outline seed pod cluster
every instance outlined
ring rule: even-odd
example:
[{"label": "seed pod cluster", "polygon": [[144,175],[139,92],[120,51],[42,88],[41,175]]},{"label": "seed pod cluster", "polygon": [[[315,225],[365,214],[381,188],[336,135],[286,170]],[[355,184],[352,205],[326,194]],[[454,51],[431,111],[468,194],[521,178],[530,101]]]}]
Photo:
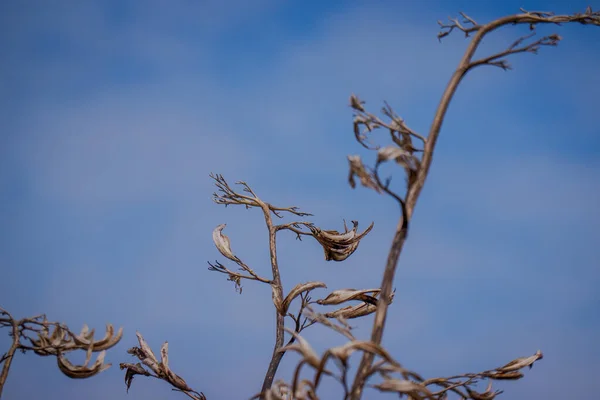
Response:
[{"label": "seed pod cluster", "polygon": [[[159,361],[150,347],[140,333],[136,332],[139,344],[139,347],[132,347],[127,352],[140,360],[142,364],[120,363],[120,370],[126,369],[125,381],[128,391],[135,375],[153,376],[167,382],[180,391],[188,393],[195,399],[206,400],[203,394],[195,391],[187,385],[184,379],[177,375],[170,369],[168,353],[168,342],[164,342],[160,350],[161,360]],[[149,368],[150,371],[146,370],[143,365]]]},{"label": "seed pod cluster", "polygon": [[[75,334],[69,330],[67,326],[56,323],[51,323],[44,319],[41,323],[42,327],[38,332],[36,339],[30,337],[29,340],[35,353],[41,356],[56,356],[59,369],[68,377],[76,379],[82,379],[91,377],[109,368],[112,364],[104,364],[105,350],[115,346],[121,339],[123,332],[121,327],[115,335],[114,327],[108,323],[106,327],[106,332],[103,338],[98,340],[94,340],[94,329],[90,330],[85,324],[79,335]],[[74,365],[65,357],[65,353],[79,349],[86,350],[86,358],[84,364],[80,365]],[[96,352],[100,352],[95,362],[90,367],[91,355]],[[51,334],[50,327],[54,327]]]},{"label": "seed pod cluster", "polygon": [[352,221],[353,228],[349,230],[344,222],[344,232],[342,233],[335,230],[323,230],[315,226],[310,226],[309,228],[313,237],[323,246],[326,261],[342,261],[346,259],[355,252],[359,244],[360,240],[366,236],[370,232],[374,225],[373,223],[363,232],[359,234],[357,233],[358,225],[358,221]]}]

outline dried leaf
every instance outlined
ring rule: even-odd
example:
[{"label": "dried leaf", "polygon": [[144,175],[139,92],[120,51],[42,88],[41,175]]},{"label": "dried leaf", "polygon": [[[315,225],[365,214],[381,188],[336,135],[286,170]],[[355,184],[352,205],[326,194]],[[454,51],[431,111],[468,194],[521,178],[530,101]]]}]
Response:
[{"label": "dried leaf", "polygon": [[502,393],[502,391],[492,391],[492,383],[490,380],[487,387],[485,392],[477,392],[471,389],[467,386],[465,388],[467,392],[472,400],[494,400],[497,395]]},{"label": "dried leaf", "polygon": [[502,367],[497,369],[497,371],[504,372],[516,371],[528,366],[530,368],[533,366],[534,362],[538,360],[543,358],[542,352],[538,350],[535,354],[529,357],[524,357],[518,358],[510,362]]},{"label": "dried leaf", "polygon": [[138,332],[135,333],[141,348],[133,348],[128,351],[136,356],[143,364],[147,366],[156,374],[160,376],[162,372],[158,361],[156,357],[153,352],[144,339],[142,335]]},{"label": "dried leaf", "polygon": [[388,379],[379,384],[373,386],[381,391],[388,392],[395,392],[403,394],[407,394],[416,400],[416,399],[420,399],[433,396],[433,393],[431,392],[425,387],[417,383],[406,380],[394,379]]},{"label": "dried leaf", "polygon": [[353,93],[350,97],[350,107],[351,107],[356,110],[361,112],[365,112],[365,110],[363,106],[364,102],[360,101],[357,96],[356,97]]},{"label": "dried leaf", "polygon": [[122,363],[119,365],[121,370],[126,369],[125,379],[126,387],[126,391],[128,392],[132,382],[135,375],[151,376],[151,374],[143,368],[143,366],[139,363],[134,364],[126,363]]},{"label": "dried leaf", "polygon": [[354,300],[359,300],[377,306],[377,300],[375,297],[366,295],[368,293],[376,293],[380,292],[380,289],[365,289],[361,290],[351,289],[340,289],[334,291],[329,294],[326,298],[317,300],[317,303],[321,305],[335,305],[340,304],[347,301]]},{"label": "dried leaf", "polygon": [[192,390],[187,384],[184,379],[179,376],[172,371],[169,366],[168,353],[168,342],[164,342],[164,343],[161,347],[161,365],[163,373],[167,376],[168,381],[175,387],[181,390],[188,391]]},{"label": "dried leaf", "polygon": [[352,155],[347,157],[349,162],[350,171],[349,172],[349,183],[352,188],[356,188],[356,183],[353,176],[357,176],[360,180],[361,184],[364,186],[372,189],[381,194],[381,189],[372,176],[367,171],[359,155]]},{"label": "dried leaf", "polygon": [[86,367],[89,362],[89,356],[84,366],[75,366],[61,353],[57,355],[57,363],[60,370],[67,376],[74,379],[84,379],[95,375],[109,368],[112,364],[103,364],[105,355],[105,351],[102,351],[98,356],[96,362],[90,367]]},{"label": "dried leaf", "polygon": [[[352,306],[347,306],[331,312],[323,314],[326,318],[339,318],[352,319],[357,318],[368,315],[376,311],[377,307],[375,305],[362,302],[364,303]],[[394,296],[393,292],[390,299],[390,305],[393,300]]]},{"label": "dried leaf", "polygon": [[486,373],[485,376],[491,379],[500,380],[516,380],[520,379],[524,377],[523,373],[519,371],[511,371],[509,372],[498,372]]},{"label": "dried leaf", "polygon": [[225,257],[233,261],[238,261],[238,259],[232,252],[229,238],[224,234],[223,235],[222,231],[226,226],[226,224],[221,224],[216,227],[213,231],[213,241],[215,245],[221,254]]},{"label": "dried leaf", "polygon": [[316,288],[326,288],[326,284],[322,282],[314,281],[301,284],[297,284],[288,294],[282,302],[278,310],[281,315],[285,315],[292,301],[299,295],[304,292],[310,291]]}]

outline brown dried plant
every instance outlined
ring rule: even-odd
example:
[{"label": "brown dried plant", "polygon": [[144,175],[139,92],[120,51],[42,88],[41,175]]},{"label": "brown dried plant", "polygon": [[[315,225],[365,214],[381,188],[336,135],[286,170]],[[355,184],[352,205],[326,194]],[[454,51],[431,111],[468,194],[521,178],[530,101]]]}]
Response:
[{"label": "brown dried plant", "polygon": [[[235,191],[222,175],[210,174],[217,188],[213,201],[223,205],[238,205],[262,210],[268,234],[271,272],[267,275],[252,268],[235,253],[230,239],[224,234],[225,224],[218,225],[213,232],[213,241],[220,254],[236,266],[235,270],[219,261],[209,262],[209,270],[226,275],[238,292],[242,293],[242,280],[256,281],[270,286],[276,319],[274,348],[260,391],[254,398],[267,399],[318,399],[317,391],[323,378],[333,379],[342,385],[345,399],[359,400],[366,386],[384,392],[392,392],[411,399],[446,399],[452,393],[463,399],[492,400],[502,392],[492,389],[493,380],[517,380],[523,377],[523,370],[542,358],[541,350],[530,356],[515,359],[503,366],[481,372],[426,379],[404,367],[381,345],[388,309],[394,298],[394,278],[399,258],[405,243],[414,209],[429,172],[437,140],[450,103],[464,77],[474,68],[487,65],[509,70],[508,56],[519,53],[537,53],[543,46],[556,46],[562,38],[555,33],[532,41],[537,25],[575,23],[600,26],[600,14],[589,7],[582,13],[563,15],[521,9],[521,13],[500,18],[486,24],[480,24],[464,13],[447,23],[440,22],[439,40],[456,30],[463,32],[471,41],[444,91],[427,136],[417,133],[385,102],[381,117],[367,111],[363,102],[355,95],[350,96],[350,106],[354,112],[354,137],[364,148],[377,152],[373,167],[366,166],[359,155],[349,155],[349,183],[353,189],[358,181],[361,185],[391,197],[399,204],[400,215],[385,266],[380,287],[365,289],[336,289],[318,300],[311,300],[312,291],[327,288],[326,284],[318,280],[297,284],[285,294],[277,254],[277,235],[282,231],[291,231],[300,240],[309,235],[323,247],[325,260],[342,262],[356,252],[361,240],[374,228],[372,222],[364,232],[358,233],[358,222],[354,221],[350,230],[344,221],[344,230],[323,229],[306,220],[276,224],[274,217],[280,219],[287,215],[304,218],[312,215],[293,207],[279,207],[264,201],[244,182],[237,182],[242,191]],[[0,397],[15,351],[32,351],[43,356],[54,355],[62,372],[73,378],[88,378],[109,367],[103,363],[104,351],[113,346],[121,339],[122,329],[115,336],[112,326],[108,324],[106,338],[93,341],[93,332],[85,326],[79,335],[72,333],[66,325],[47,321],[45,315],[16,320],[6,311],[0,308],[0,326],[11,328],[12,346],[0,360],[4,364],[0,378]],[[139,345],[127,351],[140,362],[119,364],[125,372],[125,382],[128,390],[136,374],[163,380],[192,399],[205,400],[204,394],[190,388],[183,378],[173,372],[169,364],[167,341],[160,349],[160,362],[140,333],[136,333]],[[476,59],[475,52],[486,35],[504,26],[527,24],[532,33],[517,40],[507,48],[492,55]],[[337,332],[349,340],[344,344],[330,348],[320,356],[300,334],[305,329],[317,323]],[[394,162],[401,166],[406,176],[403,194],[391,188],[391,178],[383,179],[379,171],[381,164]],[[282,380],[273,381],[282,358],[288,350],[301,355],[290,384]],[[353,334],[347,320],[361,317],[375,312],[370,340],[358,340]],[[86,363],[80,366],[73,365],[64,357],[65,353],[80,349],[87,351]],[[372,143],[370,136],[377,130],[388,131],[393,145],[382,146]],[[355,352],[362,354],[354,380],[348,379],[350,359]],[[302,378],[301,374],[305,367],[315,372],[311,379]],[[343,306],[332,311],[318,312],[313,307]],[[299,301],[299,311],[294,314],[289,311],[293,300]],[[475,390],[480,381],[489,382],[484,392]],[[91,353],[101,352],[96,362],[89,367]],[[284,344],[286,330],[290,335],[288,342]],[[287,317],[291,328],[284,325]],[[329,366],[331,359],[336,368]]]},{"label": "brown dried plant", "polygon": [[[300,353],[302,357],[296,369],[291,386],[282,381],[271,387],[274,371],[270,368],[261,393],[255,397],[270,399],[317,399],[317,391],[322,374],[330,375],[342,384],[346,399],[359,400],[369,379],[378,375],[383,381],[369,386],[383,392],[396,392],[401,396],[406,395],[411,399],[446,399],[451,391],[463,399],[490,400],[502,392],[492,390],[492,380],[515,380],[523,377],[522,370],[543,357],[541,351],[537,351],[533,356],[518,358],[501,367],[495,369],[443,378],[424,379],[415,373],[405,369],[381,347],[388,307],[392,301],[395,272],[409,229],[409,224],[432,162],[435,146],[449,105],[459,85],[468,72],[476,67],[488,65],[507,70],[511,68],[505,57],[519,53],[536,53],[544,46],[556,46],[562,37],[554,34],[532,41],[537,24],[554,24],[575,23],[600,26],[600,14],[589,7],[583,12],[570,15],[555,15],[549,12],[529,11],[521,9],[521,13],[500,18],[486,24],[480,24],[464,13],[460,13],[462,20],[450,18],[450,24],[439,23],[442,31],[437,35],[440,40],[455,30],[461,30],[471,41],[443,94],[427,136],[422,135],[409,128],[405,121],[386,103],[382,110],[383,119],[365,110],[364,102],[354,95],[350,96],[350,105],[354,112],[354,136],[364,148],[378,152],[373,167],[366,167],[359,155],[349,155],[349,183],[354,189],[357,177],[363,186],[388,195],[399,203],[401,214],[388,256],[380,288],[363,290],[336,290],[316,304],[338,304],[351,300],[360,300],[361,304],[344,308],[332,313],[317,314],[307,305],[301,311],[310,315],[311,321],[323,323],[346,336],[350,341],[344,345],[330,348],[319,358],[308,342],[299,337],[299,332],[287,329],[297,343],[281,347],[284,338],[278,338],[276,349],[280,355],[290,350]],[[503,26],[527,24],[532,33],[517,40],[504,50],[476,60],[474,56],[485,35]],[[375,311],[375,315],[370,341],[355,340],[349,330],[331,323],[328,318],[338,318],[343,324],[346,318],[363,315]],[[381,164],[394,160],[406,173],[406,181],[403,196],[390,188],[391,179],[382,179],[379,170]],[[347,376],[349,356],[354,352],[362,352],[362,358],[352,384],[348,384]],[[382,147],[371,142],[370,136],[377,128],[388,131],[393,144]],[[300,371],[305,364],[315,370],[314,380],[300,379]],[[328,359],[335,359],[340,374],[334,374],[325,369]],[[477,392],[473,386],[481,380],[488,380],[488,388],[483,392]],[[314,233],[312,226],[305,223],[295,223],[295,229],[300,225],[307,226]],[[326,259],[336,259],[327,253],[326,247]],[[282,319],[278,324],[278,335],[282,326]],[[281,286],[277,271],[277,287]],[[247,204],[243,198],[238,204]],[[277,296],[274,289],[274,298],[277,305]],[[268,214],[269,205],[263,207]],[[305,232],[296,230],[299,236]]]},{"label": "brown dried plant", "polygon": [[[95,330],[90,330],[86,324],[79,334],[74,333],[64,324],[48,321],[45,315],[41,315],[17,320],[6,309],[0,308],[0,327],[7,327],[11,330],[9,334],[12,339],[12,343],[9,349],[0,359],[2,370],[0,374],[0,399],[15,354],[18,350],[23,353],[31,351],[40,356],[52,356],[56,357],[58,367],[63,374],[74,379],[82,379],[89,378],[109,368],[111,364],[104,364],[106,351],[117,344],[122,336],[123,331],[121,327],[116,334],[112,325],[107,323],[105,335],[102,339],[94,340]],[[86,361],[81,365],[74,365],[66,358],[66,354],[76,350],[84,350],[86,354]],[[99,352],[95,362],[90,365],[92,354]]]},{"label": "brown dried plant", "polygon": [[173,372],[169,366],[168,349],[168,342],[163,343],[160,350],[161,359],[159,361],[148,344],[140,333],[136,331],[136,335],[139,343],[139,347],[132,347],[127,352],[139,360],[136,364],[130,363],[120,363],[120,370],[126,369],[125,378],[126,387],[128,391],[135,376],[138,375],[153,377],[164,381],[170,384],[173,388],[172,390],[181,392],[194,400],[207,400],[202,392],[198,392],[189,387],[185,380]]},{"label": "brown dried plant", "polygon": [[[238,265],[238,272],[228,268],[218,261],[209,264],[209,270],[226,274],[229,280],[234,282],[237,291],[242,292],[241,280],[246,279],[261,282],[270,285],[276,318],[275,344],[271,360],[264,378],[261,393],[266,393],[272,386],[274,377],[283,356],[298,338],[301,331],[312,325],[317,321],[302,316],[303,311],[312,304],[329,305],[337,305],[351,301],[359,301],[358,305],[329,313],[331,317],[344,312],[348,318],[354,318],[370,314],[375,311],[378,300],[376,296],[369,296],[368,293],[378,292],[378,289],[359,290],[351,289],[335,290],[323,299],[313,301],[308,293],[318,288],[326,288],[326,283],[315,281],[296,284],[288,293],[284,294],[277,254],[277,234],[282,231],[292,231],[299,240],[307,236],[314,238],[323,247],[325,260],[340,262],[345,260],[357,250],[360,242],[373,228],[373,223],[363,233],[358,233],[358,222],[352,221],[353,228],[349,230],[344,221],[344,231],[328,230],[317,227],[314,223],[306,221],[296,221],[279,224],[274,223],[273,217],[282,218],[284,213],[300,217],[307,217],[313,215],[302,211],[295,207],[278,207],[264,201],[244,182],[237,182],[243,192],[235,191],[221,175],[211,174],[218,190],[213,196],[214,203],[225,205],[241,205],[247,208],[257,208],[262,210],[268,234],[271,270],[271,277],[262,277],[233,252],[231,241],[223,232],[225,224],[218,225],[213,232],[213,240],[217,249],[224,257]],[[294,328],[288,344],[284,347],[285,317],[292,321]],[[298,315],[288,312],[291,302],[299,298],[300,304]]]}]

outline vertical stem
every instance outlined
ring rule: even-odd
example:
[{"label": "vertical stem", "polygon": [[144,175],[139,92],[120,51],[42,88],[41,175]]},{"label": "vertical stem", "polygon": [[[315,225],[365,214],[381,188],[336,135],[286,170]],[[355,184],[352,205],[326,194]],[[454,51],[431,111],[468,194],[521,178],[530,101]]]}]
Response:
[{"label": "vertical stem", "polygon": [[261,393],[265,393],[265,391],[271,388],[273,381],[279,365],[283,357],[284,353],[278,350],[283,346],[284,338],[284,317],[277,310],[276,333],[276,340],[271,360],[266,374],[262,386]]},{"label": "vertical stem", "polygon": [[[266,223],[269,230],[269,245],[273,279],[271,284],[273,293],[273,300],[283,301],[283,290],[277,261],[276,242],[276,236],[277,230],[273,225],[269,207],[267,203],[259,202],[263,211]],[[284,343],[284,320],[285,316],[280,314],[276,309],[276,339],[271,360],[264,379],[261,391],[264,394],[266,390],[271,388],[274,378],[284,353],[279,351]]]},{"label": "vertical stem", "polygon": [[[381,285],[381,295],[376,312],[372,330],[371,341],[376,344],[380,344],[382,339],[386,321],[389,298],[391,294],[398,261],[406,238],[407,230],[401,227],[407,225],[412,216],[413,211],[426,179],[433,157],[434,149],[449,105],[462,79],[468,71],[470,62],[483,36],[499,26],[493,23],[488,26],[484,26],[473,38],[460,63],[449,82],[443,94],[435,114],[425,146],[421,163],[415,182],[409,187],[403,211],[403,220],[399,221],[386,264]],[[367,375],[374,358],[373,354],[364,352],[354,380],[351,396],[351,400],[360,400]]]},{"label": "vertical stem", "polygon": [[12,328],[12,333],[13,341],[11,346],[6,354],[2,371],[0,374],[0,398],[2,397],[2,393],[5,383],[7,379],[10,367],[15,353],[19,346],[19,333],[18,328],[21,321],[16,321],[11,318]]}]

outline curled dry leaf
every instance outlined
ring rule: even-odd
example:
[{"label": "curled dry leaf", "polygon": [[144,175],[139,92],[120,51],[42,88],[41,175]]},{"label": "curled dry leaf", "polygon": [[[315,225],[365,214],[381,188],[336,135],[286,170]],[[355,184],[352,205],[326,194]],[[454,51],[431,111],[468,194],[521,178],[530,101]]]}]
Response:
[{"label": "curled dry leaf", "polygon": [[350,97],[350,107],[356,110],[361,112],[365,112],[365,110],[363,106],[364,102],[360,100],[359,99],[356,95],[352,94]]},{"label": "curled dry leaf", "polygon": [[478,392],[471,389],[467,386],[465,388],[467,392],[472,400],[491,400],[495,399],[496,396],[502,393],[502,391],[492,391],[492,382],[490,381],[485,391],[486,392]]},{"label": "curled dry leaf", "polygon": [[118,343],[121,339],[123,334],[123,330],[122,326],[117,332],[115,336],[114,332],[114,328],[112,324],[106,324],[106,332],[104,337],[98,341],[94,341],[93,347],[95,351],[100,350],[106,350],[112,347]]},{"label": "curled dry leaf", "polygon": [[496,372],[486,373],[485,376],[491,379],[498,380],[516,380],[520,379],[524,377],[523,373],[519,371],[511,371],[509,372]]},{"label": "curled dry leaf", "polygon": [[60,370],[67,376],[74,379],[83,379],[91,377],[109,368],[112,364],[104,364],[105,351],[100,352],[96,360],[92,366],[88,367],[92,352],[89,350],[84,365],[78,366],[74,365],[61,353],[57,355],[57,363]]},{"label": "curled dry leaf", "polygon": [[406,380],[394,379],[387,379],[380,384],[373,386],[381,391],[388,392],[397,392],[397,393],[410,395],[413,399],[418,400],[416,399],[432,398],[433,393],[423,386],[417,383]]},{"label": "curled dry leaf", "polygon": [[134,347],[128,350],[128,354],[129,353],[137,357],[141,362],[152,370],[155,374],[159,375],[161,374],[161,370],[158,359],[157,359],[152,350],[143,337],[139,332],[136,332],[136,336],[137,336],[140,347]]},{"label": "curled dry leaf", "polygon": [[[348,306],[323,314],[326,318],[342,318],[349,319],[358,318],[363,316],[368,315],[376,311],[377,307],[376,305],[371,304],[363,302],[364,303],[352,306]],[[392,293],[389,304],[393,303],[394,293]]]},{"label": "curled dry leaf", "polygon": [[179,376],[172,371],[169,366],[168,355],[168,342],[165,342],[161,347],[161,363],[162,369],[168,380],[173,386],[181,390],[186,391],[190,391],[192,390],[187,384],[184,379]]},{"label": "curled dry leaf", "polygon": [[[184,379],[179,376],[172,371],[169,364],[168,349],[168,341],[161,346],[160,352],[161,356],[161,361],[159,362],[153,352],[139,332],[136,332],[140,346],[139,348],[135,347],[128,350],[128,352],[138,358],[142,363],[133,364],[129,363],[124,363],[120,364],[120,369],[127,369],[125,377],[125,382],[128,390],[135,375],[153,376],[167,382],[177,389],[186,392],[194,393],[196,399],[205,399],[203,394],[192,390],[187,384]],[[144,369],[143,364],[150,368],[154,374]]]},{"label": "curled dry leaf", "polygon": [[217,248],[222,255],[227,258],[233,261],[238,261],[238,259],[232,252],[229,238],[224,234],[223,235],[222,231],[226,226],[226,224],[219,224],[213,231],[213,240]]},{"label": "curled dry leaf", "polygon": [[366,236],[370,232],[374,225],[373,223],[363,232],[359,234],[357,233],[358,223],[357,221],[352,221],[353,227],[350,231],[344,222],[344,234],[334,230],[323,230],[315,226],[309,226],[313,237],[321,244],[324,250],[325,260],[330,261],[342,261],[346,259],[355,252],[359,244],[360,240]]},{"label": "curled dry leaf", "polygon": [[372,305],[377,306],[377,300],[375,297],[367,295],[367,293],[379,293],[381,289],[365,289],[361,290],[351,289],[340,289],[334,291],[329,294],[326,298],[317,300],[317,303],[321,305],[335,305],[340,304],[347,301],[354,300],[359,300]]},{"label": "curled dry leaf", "polygon": [[[114,328],[111,324],[107,324],[106,335],[101,339],[94,342],[94,330],[89,330],[88,326],[84,324],[81,333],[77,335],[69,331],[67,327],[57,323],[50,324],[46,320],[43,327],[38,333],[37,339],[29,338],[35,353],[42,356],[56,355],[67,352],[79,349],[91,349],[95,352],[106,350],[116,345],[122,337],[123,328],[120,328],[116,336],[114,333]],[[51,335],[49,325],[55,326]]]},{"label": "curled dry leaf", "polygon": [[497,371],[502,372],[506,372],[517,371],[523,368],[528,366],[530,368],[533,366],[534,362],[543,358],[542,352],[538,350],[535,354],[529,357],[524,357],[518,358],[510,362],[502,367],[497,369]]},{"label": "curled dry leaf", "polygon": [[128,363],[120,363],[119,366],[121,370],[126,369],[125,379],[126,387],[127,393],[135,376],[136,375],[151,376],[151,374],[143,368],[143,366],[139,363],[134,364]]},{"label": "curled dry leaf", "polygon": [[281,303],[280,307],[278,307],[278,310],[281,315],[285,315],[292,301],[303,292],[307,292],[312,290],[316,288],[326,288],[326,284],[322,282],[313,281],[305,283],[301,284],[298,284],[292,289]]},{"label": "curled dry leaf", "polygon": [[381,194],[381,189],[372,176],[365,168],[359,155],[348,155],[349,167],[349,175],[348,180],[351,187],[353,188],[357,187],[354,178],[356,176],[360,179],[360,183],[364,186],[372,189]]},{"label": "curled dry leaf", "polygon": [[114,327],[110,324],[106,324],[106,330],[105,335],[102,339],[95,341],[93,339],[95,333],[95,329],[89,330],[88,325],[84,325],[82,330],[79,335],[74,335],[73,339],[76,344],[80,346],[93,346],[94,351],[106,350],[112,347],[118,343],[122,337],[123,331],[122,326],[118,331],[116,335],[114,335]]},{"label": "curled dry leaf", "polygon": [[89,346],[92,341],[95,334],[95,329],[90,330],[86,323],[84,324],[81,331],[79,335],[73,335],[73,339],[76,344],[80,346]]}]

